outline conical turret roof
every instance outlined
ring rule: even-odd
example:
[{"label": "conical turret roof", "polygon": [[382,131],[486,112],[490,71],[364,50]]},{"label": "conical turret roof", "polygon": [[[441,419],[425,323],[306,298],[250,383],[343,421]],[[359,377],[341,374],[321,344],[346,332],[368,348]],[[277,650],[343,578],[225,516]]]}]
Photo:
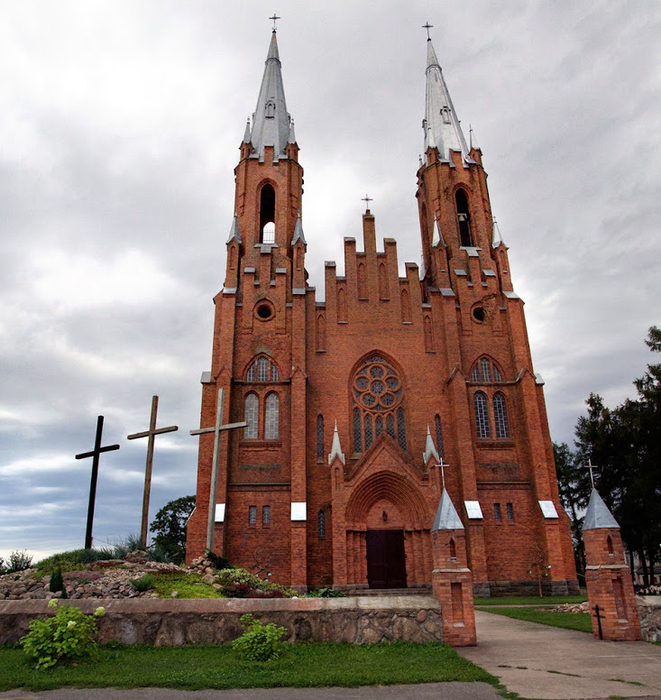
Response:
[{"label": "conical turret roof", "polygon": [[441,530],[462,530],[464,527],[446,489],[444,487],[441,498],[432,529],[432,531]]},{"label": "conical turret roof", "polygon": [[614,517],[597,491],[593,487],[584,520],[583,527],[583,531],[595,529],[608,528],[620,528]]}]

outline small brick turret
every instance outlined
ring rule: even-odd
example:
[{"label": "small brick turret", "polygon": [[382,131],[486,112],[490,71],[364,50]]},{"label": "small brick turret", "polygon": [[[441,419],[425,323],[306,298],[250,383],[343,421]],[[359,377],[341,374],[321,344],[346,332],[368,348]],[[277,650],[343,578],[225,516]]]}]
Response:
[{"label": "small brick turret", "polygon": [[447,491],[444,488],[431,532],[433,557],[432,588],[434,596],[440,601],[443,619],[444,641],[453,646],[472,646],[476,644],[476,632],[473,599],[473,584],[471,571],[468,567],[464,526],[461,521]]},{"label": "small brick turret", "polygon": [[631,576],[625,560],[619,525],[595,489],[593,489],[585,516],[583,531],[587,563],[586,570],[586,580],[593,631],[596,637],[613,641],[633,641],[642,639]]}]

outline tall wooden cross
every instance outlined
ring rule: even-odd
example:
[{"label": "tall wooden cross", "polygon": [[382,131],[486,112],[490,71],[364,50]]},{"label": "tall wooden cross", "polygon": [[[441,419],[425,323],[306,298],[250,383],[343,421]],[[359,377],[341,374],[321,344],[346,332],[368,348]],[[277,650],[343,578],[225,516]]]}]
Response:
[{"label": "tall wooden cross", "polygon": [[92,529],[95,505],[95,501],[98,473],[99,457],[101,453],[111,451],[117,450],[121,447],[117,444],[101,447],[102,436],[104,420],[104,416],[98,416],[94,449],[88,452],[75,455],[76,460],[91,457],[93,458],[92,471],[86,530],[85,543],[85,549],[92,549]]},{"label": "tall wooden cross", "polygon": [[432,466],[438,467],[441,469],[442,479],[442,485],[443,489],[445,489],[445,485],[444,468],[450,466],[449,464],[445,463],[444,464],[443,458],[441,455],[439,463]]},{"label": "tall wooden cross", "polygon": [[214,432],[214,445],[209,500],[208,522],[207,529],[207,542],[206,547],[209,551],[213,551],[213,547],[216,505],[218,481],[218,474],[221,432],[238,428],[246,427],[249,423],[245,422],[232,423],[223,425],[224,391],[222,388],[218,390],[218,400],[217,407],[216,422],[214,426],[190,431],[190,435],[198,435]]},{"label": "tall wooden cross", "polygon": [[582,465],[582,468],[589,469],[592,488],[594,489],[594,481],[593,470],[597,470],[601,468],[595,465],[592,465],[591,460],[590,458],[588,461],[588,465]]},{"label": "tall wooden cross", "polygon": [[151,414],[149,430],[143,432],[127,435],[127,439],[131,440],[146,437],[148,437],[148,442],[146,464],[142,511],[141,530],[141,543],[142,547],[146,547],[151,483],[154,446],[155,436],[160,434],[177,431],[179,426],[172,426],[156,429],[156,423],[159,397],[155,394],[152,398]]}]

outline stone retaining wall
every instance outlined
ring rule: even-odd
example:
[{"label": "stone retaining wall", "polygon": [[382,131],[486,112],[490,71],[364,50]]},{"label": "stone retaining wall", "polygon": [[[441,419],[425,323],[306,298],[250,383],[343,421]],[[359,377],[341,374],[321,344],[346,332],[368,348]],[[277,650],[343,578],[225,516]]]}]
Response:
[{"label": "stone retaining wall", "polygon": [[650,642],[661,642],[661,596],[636,596],[636,602],[643,640]]},{"label": "stone retaining wall", "polygon": [[[251,613],[263,623],[273,622],[287,629],[286,641],[328,641],[354,644],[375,643],[383,641],[438,642],[443,640],[441,608],[437,600],[430,596],[408,596],[404,597],[360,597],[325,599],[224,599],[171,600],[164,599],[78,600],[69,602],[87,613],[92,613],[100,604],[106,608],[106,615],[99,619],[99,642],[116,641],[127,644],[149,644],[159,646],[179,646],[189,644],[217,644],[231,641],[243,633],[239,620],[242,614]],[[30,619],[52,615],[45,600],[0,601],[0,643],[16,642],[27,633]]]}]

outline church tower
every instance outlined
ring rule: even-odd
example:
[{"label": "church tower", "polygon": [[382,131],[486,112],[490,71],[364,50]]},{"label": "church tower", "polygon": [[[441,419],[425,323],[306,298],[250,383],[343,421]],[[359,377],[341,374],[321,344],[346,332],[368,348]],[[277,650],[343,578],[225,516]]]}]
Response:
[{"label": "church tower", "polygon": [[227,266],[223,290],[217,294],[211,371],[203,373],[201,428],[212,426],[217,421],[219,389],[223,389],[223,423],[245,422],[247,426],[222,433],[217,456],[217,494],[210,497],[215,440],[211,433],[200,436],[197,505],[188,527],[188,560],[204,552],[210,511],[214,551],[262,576],[300,588],[332,585],[340,589],[430,587],[434,563],[431,530],[443,491],[442,469],[447,496],[456,506],[476,593],[536,592],[540,576],[551,593],[577,590],[568,520],[560,505],[541,380],[533,371],[521,299],[513,292],[507,250],[492,214],[481,151],[472,136],[467,144],[430,39],[427,43],[424,155],[418,171],[417,196],[424,267],[406,262],[401,276],[395,240],[386,239],[378,246],[375,217],[368,208],[362,217],[362,237],[345,236],[342,275],[333,260],[325,263],[325,300],[318,301],[305,272],[306,243],[302,223],[303,177],[293,125],[286,106],[276,35],[273,31],[256,109],[246,128],[236,171],[235,210],[227,243]]},{"label": "church tower", "polygon": [[[227,243],[227,259],[224,288],[214,299],[216,309],[211,372],[203,375],[201,426],[214,425],[219,389],[224,389],[224,416],[249,423],[243,430],[234,430],[221,440],[214,534],[214,550],[261,575],[304,587],[306,582],[305,431],[306,391],[305,316],[306,275],[304,267],[306,244],[302,226],[303,171],[299,163],[293,120],[287,111],[275,28],[272,34],[256,109],[246,128],[235,173],[235,210]],[[214,446],[213,433],[200,437],[196,508],[188,527],[188,557],[203,553],[206,543],[210,477]]]}]

